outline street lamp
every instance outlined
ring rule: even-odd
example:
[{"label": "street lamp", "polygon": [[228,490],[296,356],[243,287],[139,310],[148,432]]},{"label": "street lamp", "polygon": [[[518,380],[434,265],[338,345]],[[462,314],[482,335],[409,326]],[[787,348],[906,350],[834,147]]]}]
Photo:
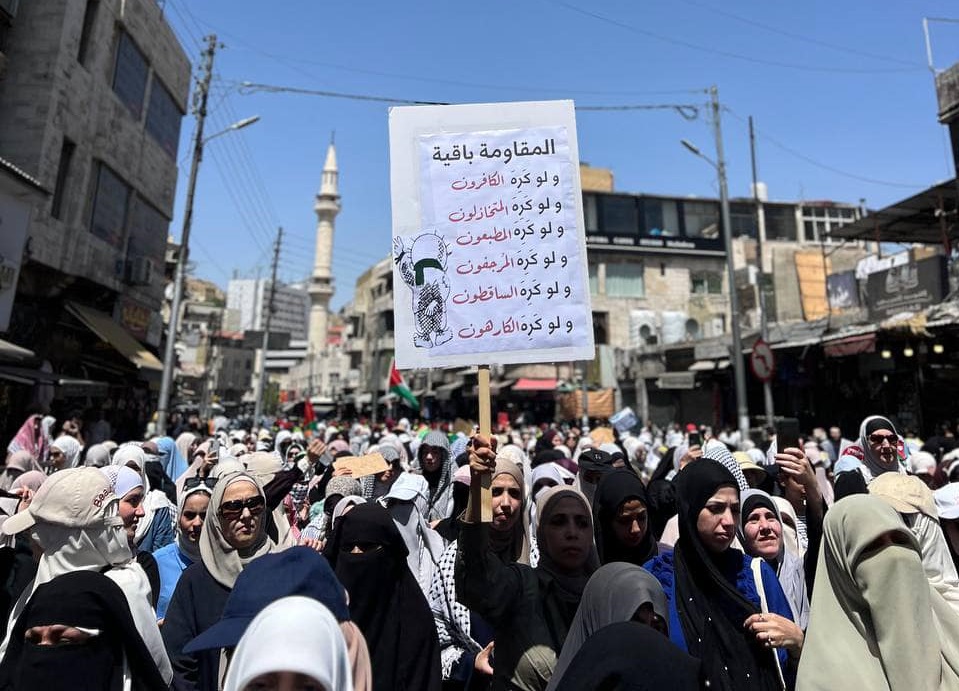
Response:
[{"label": "street lamp", "polygon": [[733,366],[738,425],[741,443],[749,439],[749,416],[746,389],[745,370],[742,355],[742,341],[739,320],[739,303],[736,288],[731,229],[731,223],[726,170],[724,158],[717,87],[713,86],[710,91],[717,161],[713,160],[701,152],[699,148],[687,140],[681,140],[681,144],[692,153],[709,163],[717,172],[720,190],[721,219],[726,260],[731,320],[732,347],[733,351],[731,360]]},{"label": "street lamp", "polygon": [[179,314],[189,250],[189,239],[192,222],[194,198],[198,171],[202,157],[204,145],[213,139],[229,132],[238,130],[253,124],[259,120],[259,116],[245,118],[206,138],[203,137],[203,128],[206,112],[207,92],[204,88],[198,118],[193,155],[188,184],[180,246],[174,280],[174,286],[163,365],[163,370],[157,410],[157,435],[166,436],[168,411],[175,365],[175,341],[179,326]]}]

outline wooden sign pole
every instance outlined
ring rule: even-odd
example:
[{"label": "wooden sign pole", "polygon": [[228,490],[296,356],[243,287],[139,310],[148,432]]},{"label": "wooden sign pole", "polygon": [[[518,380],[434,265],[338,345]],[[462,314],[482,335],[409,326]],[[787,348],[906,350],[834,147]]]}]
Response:
[{"label": "wooden sign pole", "polygon": [[[478,375],[479,433],[485,437],[491,437],[490,373],[489,365],[480,365],[478,369]],[[471,502],[474,506],[479,505],[481,509],[481,523],[492,523],[492,495],[491,490],[492,474],[483,474],[481,483],[470,483]]]}]

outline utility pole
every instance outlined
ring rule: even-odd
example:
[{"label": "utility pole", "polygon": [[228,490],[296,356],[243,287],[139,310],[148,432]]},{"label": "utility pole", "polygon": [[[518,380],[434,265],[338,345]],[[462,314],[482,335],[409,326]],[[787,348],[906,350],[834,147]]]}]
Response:
[{"label": "utility pole", "polygon": [[263,401],[266,372],[266,360],[270,334],[272,316],[275,308],[276,281],[280,251],[283,233],[282,227],[280,227],[275,242],[271,273],[271,281],[267,312],[264,327],[261,358],[259,365],[259,373],[256,390],[254,421],[254,425],[259,426],[263,411]]},{"label": "utility pole", "polygon": [[180,246],[174,281],[174,288],[164,357],[163,370],[157,410],[157,433],[163,437],[167,432],[168,413],[176,359],[175,345],[179,324],[179,315],[189,250],[189,239],[192,221],[194,199],[198,169],[202,159],[204,139],[203,134],[215,52],[217,47],[217,37],[211,34],[207,39],[207,47],[203,54],[203,76],[199,82],[194,97],[194,111],[197,121],[191,166],[188,184]]},{"label": "utility pole", "polygon": [[[763,204],[759,194],[757,172],[754,129],[752,116],[748,117],[749,129],[751,161],[752,168],[753,194],[757,217],[757,260],[759,296],[760,324],[760,334],[763,341],[768,343],[768,321],[766,299],[763,249],[765,230],[765,220]],[[768,426],[772,427],[774,423],[774,405],[771,381],[767,379],[763,383],[765,412]]]},{"label": "utility pole", "polygon": [[730,321],[732,340],[731,362],[733,366],[738,427],[742,443],[749,438],[749,419],[745,372],[743,360],[741,330],[739,320],[739,302],[736,288],[732,238],[731,219],[720,115],[721,111],[717,87],[713,86],[709,89],[717,159],[716,164],[720,187],[720,197],[724,245],[726,256],[730,311]]},{"label": "utility pole", "polygon": [[374,338],[373,343],[373,360],[370,379],[370,389],[372,393],[371,410],[371,428],[375,427],[377,420],[378,388],[377,382],[379,363],[379,340],[384,329],[380,319],[379,313],[375,313],[374,317],[375,321],[375,329],[373,333]]}]

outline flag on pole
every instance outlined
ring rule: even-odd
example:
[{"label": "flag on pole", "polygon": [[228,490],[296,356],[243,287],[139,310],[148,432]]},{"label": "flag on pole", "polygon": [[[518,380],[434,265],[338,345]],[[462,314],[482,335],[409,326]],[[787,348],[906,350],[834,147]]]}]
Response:
[{"label": "flag on pole", "polygon": [[407,405],[417,410],[420,408],[420,404],[407,385],[395,365],[395,359],[391,361],[390,370],[387,387],[388,391],[396,395],[405,401]]},{"label": "flag on pole", "polygon": [[304,427],[312,429],[316,419],[312,403],[310,398],[306,398],[304,405],[304,410],[303,421]]}]

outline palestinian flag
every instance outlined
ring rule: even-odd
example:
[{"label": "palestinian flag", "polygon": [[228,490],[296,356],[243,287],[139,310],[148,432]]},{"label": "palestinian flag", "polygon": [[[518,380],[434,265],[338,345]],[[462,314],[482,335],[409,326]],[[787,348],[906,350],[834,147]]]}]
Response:
[{"label": "palestinian flag", "polygon": [[418,401],[405,382],[395,365],[395,360],[391,360],[390,371],[387,386],[388,391],[400,397],[409,407],[419,410],[420,406]]}]

